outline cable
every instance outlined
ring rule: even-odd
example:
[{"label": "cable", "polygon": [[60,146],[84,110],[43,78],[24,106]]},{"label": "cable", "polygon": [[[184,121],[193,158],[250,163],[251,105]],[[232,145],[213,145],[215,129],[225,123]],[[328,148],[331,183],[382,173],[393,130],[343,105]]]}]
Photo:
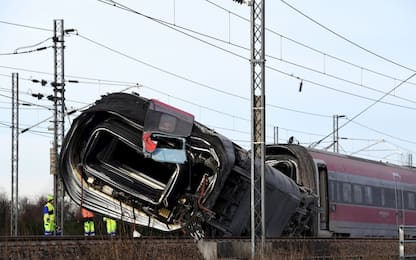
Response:
[{"label": "cable", "polygon": [[[0,125],[7,126],[5,127],[10,127],[10,128],[12,127],[12,123],[3,121],[0,121]],[[46,134],[51,134],[51,132],[36,130],[31,129],[29,130],[34,132]],[[20,126],[29,126],[30,125],[26,124],[19,123]],[[47,129],[46,127],[42,127],[36,126],[39,128]],[[19,130],[23,129],[20,127]]]},{"label": "cable", "polygon": [[[247,101],[250,99],[228,92],[224,91],[190,79],[186,77],[171,72],[161,68],[142,61],[138,59],[119,51],[109,47],[105,45],[78,34],[79,37],[118,54],[135,61],[167,74],[206,88],[231,96],[239,98]],[[299,80],[301,79],[306,82],[311,84],[329,89],[335,91],[353,96],[372,101],[376,101],[374,99],[334,88],[302,78],[295,76],[292,74],[279,70],[269,66],[266,66],[266,68],[278,72],[282,74]],[[416,108],[397,104],[383,101],[381,103],[385,104],[413,110],[416,110]],[[226,51],[229,53],[236,56],[248,61],[248,59],[240,55],[230,51]],[[275,106],[268,104],[266,105],[282,109],[282,107]],[[306,113],[317,116],[319,115],[317,114],[307,112],[301,112]],[[290,111],[298,112],[294,110]],[[216,45],[210,44],[212,46]],[[328,115],[324,117],[329,117]]]},{"label": "cable", "polygon": [[[390,93],[397,89],[398,88],[407,81],[416,76],[416,73],[411,74],[408,78],[401,82],[384,95],[374,102],[368,106],[360,112],[350,119],[348,118],[347,122],[346,122],[340,126],[339,126],[337,130],[341,129],[348,124],[370,109],[371,108],[378,103]],[[318,141],[311,147],[314,147],[333,134],[335,130],[334,130],[326,136]]]},{"label": "cable", "polygon": [[[361,83],[361,84],[341,77],[324,72],[319,71],[315,69],[302,65],[295,63],[285,59],[266,54],[266,57],[274,59],[278,61],[298,67],[307,70],[327,76],[356,86],[363,87],[376,92],[385,94],[385,92],[368,86]],[[154,18],[147,16],[146,17],[150,19],[169,26],[169,28],[174,29],[170,27],[170,26],[180,28],[181,30],[185,30],[204,37],[217,41],[248,51],[250,51],[250,49],[241,45],[237,44],[206,34],[181,26],[164,21]],[[416,104],[416,101],[405,98],[395,95],[391,95],[392,97],[404,100]],[[210,43],[209,44],[210,46],[224,50],[224,48],[219,47]],[[225,49],[225,51],[233,55],[242,56]],[[208,43],[205,40],[204,43]],[[97,0],[100,1],[102,0]]]},{"label": "cable", "polygon": [[[39,136],[47,138],[49,138],[51,137],[46,135],[51,133],[49,133],[40,131],[33,130],[29,130],[28,133]],[[2,124],[0,122],[0,127],[3,128],[11,128],[11,126],[6,126],[8,125]]]},{"label": "cable", "polygon": [[14,51],[17,52],[17,50],[22,49],[33,48],[53,38],[54,37],[49,37],[45,39],[40,42],[39,42],[35,44],[26,46],[19,47]]},{"label": "cable", "polygon": [[32,26],[20,24],[9,22],[1,20],[0,19],[0,23],[4,24],[11,25],[24,28],[40,30],[44,31],[53,32],[53,30],[39,27]]},{"label": "cable", "polygon": [[[385,94],[386,92],[370,87],[370,86],[351,81],[347,79],[331,74],[322,72],[315,69],[286,60],[282,58],[278,58],[273,56],[267,55],[265,56],[285,63],[288,64],[307,70],[327,76],[335,79],[341,81],[345,82],[349,84],[354,85],[368,89],[372,91],[380,93]],[[389,94],[390,97],[392,97],[416,104],[416,101],[410,99],[395,95]]]},{"label": "cable", "polygon": [[283,0],[279,0],[283,3],[295,11],[314,23],[324,29],[328,31],[347,42],[356,47],[383,60],[390,63],[413,72],[416,72],[416,70],[398,63],[390,59],[376,53],[356,43],[331,29],[312,18],[290,4]]},{"label": "cable", "polygon": [[[93,41],[95,44],[100,44],[97,42]],[[108,47],[106,46],[101,46],[104,47],[108,49]],[[124,55],[123,53],[119,52],[119,54],[123,54]],[[131,58],[133,57],[128,56]],[[89,40],[91,41],[92,40],[88,39]],[[111,50],[115,51],[112,49],[111,49]],[[328,117],[330,116],[325,116]],[[239,56],[241,56],[240,54]],[[117,52],[118,52],[118,51],[117,50]],[[137,60],[137,59],[136,58],[136,60]],[[141,62],[141,61],[140,60],[140,62]],[[147,64],[147,63],[146,62],[146,64]],[[149,65],[150,65],[150,64],[149,63]],[[49,73],[48,72],[48,74],[49,74]],[[232,93],[232,95],[233,95],[233,94]],[[280,108],[280,107],[279,106],[279,108]]]},{"label": "cable", "polygon": [[[377,103],[382,103],[388,105],[404,108],[411,110],[416,110],[416,107],[411,107],[397,104],[379,100],[356,94],[346,91],[337,89],[323,84],[312,81],[302,77],[296,76],[292,73],[288,73],[269,66],[265,66],[266,68],[271,70],[296,79],[301,80],[305,82],[310,84],[328,89],[345,94],[363,99],[365,99],[371,101],[377,101]],[[391,92],[392,94],[392,91],[390,91],[386,93],[382,96],[390,95]],[[403,82],[407,81],[405,80],[406,81],[401,81]]]},{"label": "cable", "polygon": [[[211,86],[191,79],[172,72],[166,70],[133,57],[115,49],[98,42],[80,34],[76,34],[77,36],[105,49],[137,62],[144,65],[152,68],[167,74],[183,80],[217,92],[247,101],[249,101],[249,98],[237,95]],[[302,111],[282,107],[275,105],[267,104],[267,106],[299,113],[311,115],[321,117],[329,117],[331,116]],[[241,58],[247,59],[239,55]],[[77,78],[76,75],[72,77]],[[228,52],[231,53],[233,52]]]},{"label": "cable", "polygon": [[[351,66],[383,77],[390,79],[399,81],[403,81],[403,79],[399,79],[397,78],[378,71],[373,70],[367,67],[359,65],[325,52],[321,50],[312,47],[306,44],[279,33],[269,28],[266,28],[266,32],[267,31],[283,39],[285,39],[300,46],[320,54]],[[247,22],[250,22],[250,20],[234,12],[208,0],[204,0],[217,8],[221,9],[226,12],[233,15],[238,18]],[[411,84],[416,86],[416,83],[408,81],[407,84]]]},{"label": "cable", "polygon": [[367,129],[368,130],[378,133],[382,135],[387,136],[396,140],[407,143],[416,144],[416,142],[414,141],[409,140],[398,137],[396,137],[390,134],[377,130],[373,128],[371,128],[365,125],[355,121],[352,121],[350,122],[359,126]]},{"label": "cable", "polygon": [[[218,49],[225,51],[230,54],[240,58],[246,61],[249,61],[249,59],[241,55],[231,51],[225,49],[216,45],[203,40],[194,36],[188,34],[170,26],[169,23],[163,21],[143,14],[130,8],[120,4],[112,0],[97,0],[97,1],[110,5],[114,7],[134,13],[161,24],[167,27],[184,34]],[[267,68],[293,78],[302,79],[306,82],[310,83],[314,85],[322,87],[353,96],[372,101],[376,101],[376,100],[368,97],[362,96],[345,91],[336,89],[328,86],[311,81],[298,77],[293,76],[294,73],[290,74],[274,68],[270,66],[264,66]],[[416,108],[414,107],[405,106],[383,101],[381,103],[408,109],[416,110]],[[166,71],[152,65],[138,61],[141,63],[150,66],[166,73]],[[124,56],[137,61],[138,60],[132,57],[118,51],[116,52]],[[114,51],[106,46],[101,46]],[[168,73],[172,75],[169,71]],[[111,4],[107,2],[113,3]]]},{"label": "cable", "polygon": [[18,52],[15,50],[14,52],[8,53],[0,53],[0,56],[6,56],[13,55],[26,54],[45,50],[49,48],[51,48],[54,46],[48,46],[46,47],[41,47],[36,49],[24,51]]},{"label": "cable", "polygon": [[[118,54],[152,68],[168,74],[201,86],[206,87],[211,89],[231,96],[238,97],[243,99],[248,100],[248,99],[236,95],[222,90],[216,89],[205,84],[200,83],[190,79],[168,71],[155,66],[128,55],[122,52],[116,50],[86,37],[76,33],[76,35],[99,46],[100,46]],[[171,26],[167,25],[169,23],[154,18],[149,16],[144,15],[127,7],[123,6],[115,6],[115,7],[135,13],[157,22],[177,31],[184,33],[176,29]],[[331,90],[340,92],[354,96],[374,101],[375,100],[366,97],[354,94],[348,92],[335,89],[328,86],[310,81],[307,81],[305,78],[305,81],[318,86],[324,87]],[[209,45],[220,49],[245,60],[249,60],[243,56],[230,51],[210,43],[203,41],[205,43],[209,44]],[[271,69],[282,74],[293,77],[294,75],[273,68],[267,65],[266,68]],[[393,103],[385,102],[381,102],[383,103],[404,108],[411,109],[416,109],[416,108],[398,105]],[[191,37],[198,40],[202,40],[196,37],[186,34]],[[102,0],[97,0],[107,4],[110,4]],[[111,1],[115,4],[119,4],[117,2]],[[294,78],[301,79],[298,77],[294,77]],[[293,110],[292,110],[294,112],[298,112]]]},{"label": "cable", "polygon": [[[42,105],[37,104],[23,100],[19,99],[19,101],[26,103],[24,104],[29,104],[35,106],[36,106],[47,109],[48,110],[53,110],[52,108]],[[5,97],[9,99],[12,99],[12,97],[6,95],[0,94],[0,96]]]}]

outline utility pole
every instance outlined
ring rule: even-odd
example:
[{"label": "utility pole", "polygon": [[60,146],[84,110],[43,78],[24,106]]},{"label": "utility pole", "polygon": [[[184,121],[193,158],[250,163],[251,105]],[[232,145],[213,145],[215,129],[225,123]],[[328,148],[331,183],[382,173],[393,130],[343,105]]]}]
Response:
[{"label": "utility pole", "polygon": [[274,144],[278,144],[279,143],[278,138],[278,128],[276,125],[274,128]]},{"label": "utility pole", "polygon": [[265,240],[265,182],[264,178],[265,164],[265,71],[265,0],[232,0],[241,4],[246,3],[251,7],[250,14],[250,24],[251,28],[250,32],[251,44],[251,57],[250,61],[251,69],[251,162],[251,250],[253,259],[257,257],[264,258]]},{"label": "utility pole", "polygon": [[64,96],[65,90],[64,67],[64,21],[61,19],[57,20],[54,20],[54,35],[53,39],[54,45],[54,82],[50,83],[53,86],[54,96],[53,100],[54,104],[54,121],[53,119],[54,127],[53,154],[57,161],[54,163],[54,196],[55,210],[56,214],[57,226],[61,228],[61,233],[63,236],[64,230],[64,190],[61,173],[59,167],[59,156],[64,136],[64,132],[65,100]]},{"label": "utility pole", "polygon": [[[251,123],[252,127],[251,146],[251,221],[252,259],[257,256],[264,257],[265,241],[265,181],[264,179],[265,155],[265,66],[265,5],[264,0],[252,0],[251,5],[251,73]],[[256,160],[260,167],[256,167]]]},{"label": "utility pole", "polygon": [[18,139],[19,133],[19,80],[18,73],[12,73],[12,139],[11,162],[11,203],[10,232],[10,236],[17,236],[18,228],[18,171],[19,157],[18,159],[19,151],[18,153],[19,143]]},{"label": "utility pole", "polygon": [[333,152],[339,153],[339,118],[343,118],[346,116],[344,115],[333,115]]}]

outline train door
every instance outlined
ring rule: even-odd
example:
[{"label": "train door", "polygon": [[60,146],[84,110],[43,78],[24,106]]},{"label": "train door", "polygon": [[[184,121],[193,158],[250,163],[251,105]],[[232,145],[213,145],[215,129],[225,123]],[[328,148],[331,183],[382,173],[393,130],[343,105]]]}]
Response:
[{"label": "train door", "polygon": [[329,203],[328,198],[328,177],[327,168],[325,162],[324,162],[320,160],[316,162],[317,170],[317,174],[319,186],[319,209],[320,207],[319,216],[319,221],[320,231],[324,231],[329,229],[329,212],[328,207]]}]

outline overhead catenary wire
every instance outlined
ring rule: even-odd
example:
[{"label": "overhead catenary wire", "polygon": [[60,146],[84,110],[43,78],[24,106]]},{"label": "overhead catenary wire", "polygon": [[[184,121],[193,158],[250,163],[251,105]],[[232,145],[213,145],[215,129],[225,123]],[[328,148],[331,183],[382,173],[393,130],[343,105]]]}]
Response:
[{"label": "overhead catenary wire", "polygon": [[[137,83],[121,81],[117,81],[105,79],[100,79],[88,77],[71,76],[77,78],[87,79],[90,80],[97,81],[97,83],[93,82],[81,82],[79,83],[90,84],[98,84],[99,81],[101,83],[99,84],[104,84],[119,85],[123,86],[126,84],[131,84],[137,87]],[[412,141],[403,139],[404,138],[398,138],[392,135],[381,132],[371,128],[368,130],[371,130],[384,135],[388,136],[392,138],[400,141],[412,143]],[[33,70],[24,69],[20,68],[12,68],[15,69],[33,72]],[[321,134],[316,134],[305,132],[302,133],[305,133],[311,135],[324,136]],[[281,129],[290,131],[294,131],[293,129],[288,129],[280,127]],[[317,116],[327,117],[331,117],[328,115],[319,115]],[[88,104],[84,107],[88,107],[92,104]],[[302,111],[294,111],[297,112],[303,113]],[[43,72],[40,73],[48,74],[49,73]],[[80,103],[87,104],[84,102],[78,102]],[[295,131],[301,133],[303,131]],[[201,106],[198,104],[194,104],[199,106]],[[286,108],[282,108],[286,110],[288,109]],[[229,115],[233,117],[235,116],[233,115]],[[311,113],[307,113],[305,114],[309,114]],[[354,122],[352,123],[356,123],[358,122]],[[165,94],[168,95],[170,94]]]},{"label": "overhead catenary wire", "polygon": [[[172,25],[169,23],[162,20],[158,19],[152,17],[141,13],[128,7],[117,2],[112,0],[96,0],[98,1],[112,6],[118,8],[134,13],[156,22],[167,27],[184,34],[215,48],[219,49],[228,53],[244,60],[249,61],[249,59],[244,56],[216,45],[208,42],[199,38],[174,28],[177,25]],[[265,66],[266,68],[290,77],[302,80],[310,83],[316,86],[323,87],[335,91],[368,100],[375,101],[375,99],[348,92],[348,91],[341,90],[308,80],[302,77],[293,76],[293,73],[289,73],[282,71],[270,66]],[[412,107],[406,106],[384,101],[380,102],[385,104],[413,110],[416,110],[416,107]],[[124,57],[125,55],[123,52],[122,54]],[[140,63],[144,64],[141,60]]]},{"label": "overhead catenary wire", "polygon": [[[238,119],[249,122],[249,119],[238,116],[211,108],[206,106],[202,106],[201,104],[189,101],[184,99],[164,92],[151,87],[146,85],[140,85],[140,87],[149,89],[153,91],[167,96],[170,98],[176,99],[182,102],[199,107],[203,108],[207,110],[234,118]],[[99,79],[101,80],[89,78],[91,80],[100,81],[100,84],[105,85],[107,84],[114,85],[114,84],[124,86],[123,84],[136,84],[138,83],[129,82],[107,81],[109,80]],[[394,136],[371,128],[367,127],[369,131],[373,131],[400,141],[405,142],[412,143],[413,141],[400,138]],[[310,135],[321,136],[325,136],[322,134],[320,134],[302,131],[291,129],[289,128],[279,127],[279,129],[294,132]],[[350,140],[365,141],[370,141],[374,139],[354,138],[347,138]],[[80,83],[89,84],[99,84],[95,82],[80,81]],[[354,121],[351,122],[365,127],[363,124]],[[323,117],[333,117],[328,115],[320,115]],[[268,124],[267,127],[275,127],[272,125]]]},{"label": "overhead catenary wire", "polygon": [[[84,39],[89,41],[102,47],[117,53],[128,58],[147,66],[160,71],[182,79],[195,84],[210,88],[210,89],[221,92],[228,95],[236,97],[241,97],[237,95],[221,90],[213,88],[205,84],[200,83],[183,76],[168,71],[160,68],[151,64],[140,60],[124,53],[116,50],[82,35],[77,33],[74,35],[77,35]],[[182,33],[183,32],[172,27],[176,26],[162,20],[158,19],[145,15],[130,8],[120,4],[114,1],[108,0],[97,0],[99,1],[124,10],[140,15],[157,22],[163,25]],[[293,74],[281,71],[270,66],[265,67],[285,75],[295,78],[303,80],[317,86],[323,87],[331,90],[336,91],[369,100],[374,101],[373,99],[355,94],[351,93],[347,91],[340,90],[321,84],[315,82],[309,81],[300,77],[294,77]],[[187,35],[195,39],[203,42],[213,47],[218,48],[242,59],[247,60],[247,58],[241,55],[218,46],[203,40],[191,35],[185,33]],[[381,102],[390,105],[397,106],[408,109],[416,109],[416,108],[383,101]],[[298,64],[292,63],[290,64],[299,66]],[[24,27],[28,27],[29,26],[20,25]],[[306,69],[307,69],[305,66],[302,66]],[[336,76],[330,76],[336,78]],[[110,2],[114,4],[110,4]],[[347,82],[347,80],[343,80]],[[207,35],[204,36],[208,37]]]},{"label": "overhead catenary wire", "polygon": [[14,55],[25,54],[32,53],[45,50],[49,48],[51,48],[54,46],[43,46],[45,47],[40,47],[36,49],[33,49],[25,51],[21,51],[19,52],[15,50],[14,52],[4,53],[0,53],[0,56],[7,56]]},{"label": "overhead catenary wire", "polygon": [[[132,60],[162,72],[183,80],[217,92],[247,101],[250,100],[246,97],[245,97],[229,92],[210,86],[210,85],[199,82],[186,77],[166,70],[159,67],[143,61],[129,55],[117,50],[106,45],[91,39],[88,37],[82,35],[78,33],[76,35],[83,39],[88,41],[96,45],[118,54]],[[304,114],[320,117],[330,117],[329,115],[325,115],[321,114],[304,111],[288,108],[270,104],[266,105],[275,108],[294,112]],[[9,69],[18,70],[35,73],[50,75],[52,75],[52,73],[29,69],[15,67],[0,65],[0,68],[4,68]],[[84,77],[72,75],[66,75],[69,77],[84,79],[93,80],[98,80],[100,79],[95,79]],[[246,59],[242,56],[240,57]],[[128,83],[132,84],[131,82]]]},{"label": "overhead catenary wire", "polygon": [[[352,66],[362,70],[364,70],[375,74],[381,76],[394,80],[400,81],[401,79],[376,71],[364,66],[356,64],[346,60],[330,54],[320,50],[312,47],[299,41],[293,39],[287,36],[281,34],[269,28],[266,28],[266,32],[267,31],[278,36],[294,43],[298,45],[331,58]],[[30,29],[40,30],[44,31],[53,32],[51,29],[33,26],[21,24],[0,20],[0,23]],[[209,0],[204,0],[207,2],[243,20],[249,22],[250,20],[213,2]],[[408,81],[408,84],[416,85],[416,83]],[[174,26],[181,27],[175,24],[172,24]],[[48,74],[53,74],[51,73],[45,73]],[[163,21],[165,23],[169,23],[164,21]],[[36,71],[31,71],[34,72]]]},{"label": "overhead catenary wire", "polygon": [[[360,65],[339,57],[318,49],[287,36],[280,33],[272,29],[266,27],[266,31],[279,37],[282,39],[285,39],[302,47],[322,55],[325,57],[333,59],[340,62],[351,66],[361,70],[362,71],[366,71],[382,77],[383,77],[397,81],[401,81],[404,79],[397,78],[382,72],[371,69],[363,65]],[[247,22],[250,22],[250,20],[230,10],[225,8],[220,5],[209,0],[203,0],[214,6],[228,13],[233,15],[238,18]],[[415,82],[408,81],[407,84],[411,84],[416,86]]]},{"label": "overhead catenary wire", "polygon": [[8,21],[0,20],[0,23],[8,25],[16,26],[19,27],[29,29],[41,30],[42,31],[53,32],[53,30],[46,28],[39,27],[28,25],[21,24],[9,22]]},{"label": "overhead catenary wire", "polygon": [[340,126],[335,130],[331,132],[327,135],[312,145],[312,147],[314,147],[319,144],[324,140],[330,136],[333,135],[334,131],[341,129],[354,120],[363,114],[374,106],[378,103],[390,93],[394,91],[402,85],[407,81],[416,76],[416,73],[411,74],[408,78],[401,82],[384,95],[382,96],[374,102],[369,105],[358,113],[353,117],[351,118],[347,118],[347,121]]},{"label": "overhead catenary wire", "polygon": [[[46,106],[37,104],[32,102],[27,101],[20,99],[20,102],[24,102],[25,104],[29,104],[35,106],[47,109],[48,110],[53,110],[53,108],[51,107]],[[7,96],[7,95],[0,94],[0,97],[4,97],[9,99],[13,98],[11,96]]]},{"label": "overhead catenary wire", "polygon": [[385,57],[370,50],[351,40],[344,36],[339,33],[338,33],[314,19],[297,8],[283,0],[279,0],[283,3],[298,13],[314,23],[320,27],[333,34],[345,41],[358,48],[385,61],[392,64],[397,66],[408,70],[412,72],[416,72],[416,70],[413,69],[407,66],[401,64],[392,60],[392,59]]},{"label": "overhead catenary wire", "polygon": [[[136,83],[121,81],[115,81],[100,79],[93,78],[89,77],[85,77],[75,76],[72,75],[71,77],[98,81],[102,84],[110,84],[107,82],[111,82],[114,84],[136,84]],[[294,112],[322,117],[326,117],[328,118],[332,116],[327,115],[317,114],[304,111],[294,110],[296,109],[290,109],[283,107],[272,105],[270,106],[273,107],[280,109],[288,110]],[[5,66],[0,65],[0,67],[3,67],[9,69],[19,70],[36,73],[46,74],[51,75],[51,73],[50,73],[39,71],[28,69]],[[92,42],[94,43],[98,43],[99,46],[104,47],[112,51],[116,51],[116,53],[120,52],[115,50],[114,49],[104,45],[95,41]],[[230,93],[226,93],[232,96],[236,96],[242,99],[247,100],[249,99],[247,98]],[[297,77],[291,74],[286,74],[289,76],[297,78]],[[192,80],[190,80],[194,83],[201,85],[200,83]],[[123,56],[126,55],[132,59],[136,59],[126,54],[123,54]],[[218,90],[215,88],[210,86],[209,89],[216,90]],[[202,86],[207,86],[204,84],[202,84]],[[316,83],[314,82],[309,82],[312,83]],[[88,82],[84,82],[82,83],[86,83]]]},{"label": "overhead catenary wire", "polygon": [[[323,72],[313,68],[290,61],[281,57],[280,58],[272,55],[266,54],[266,57],[307,70],[324,75],[325,76],[354,85],[361,87],[380,93],[386,93],[382,91],[377,89],[376,89],[364,84],[355,82],[351,80],[346,79],[342,77],[331,74],[327,72]],[[250,51],[250,49],[241,45],[216,37],[203,33],[181,26],[148,16],[145,17],[163,24],[169,26],[169,28],[174,27],[205,37],[217,41],[248,51]],[[416,104],[416,101],[396,95],[389,95],[395,98],[410,102]],[[244,56],[235,53],[228,50],[225,51],[233,55],[237,55],[239,57],[246,59]],[[223,50],[225,49],[216,45],[209,43],[212,47],[219,48]],[[272,66],[265,66],[270,69]],[[395,105],[397,104],[390,103],[389,104]],[[135,13],[142,14],[135,11]],[[396,78],[390,77],[394,80]],[[333,91],[337,89],[332,88]],[[132,11],[129,8],[128,11]],[[204,43],[208,43],[205,40]],[[409,109],[415,109],[414,107]],[[404,108],[409,108],[408,106]],[[97,0],[101,2],[101,0]]]}]

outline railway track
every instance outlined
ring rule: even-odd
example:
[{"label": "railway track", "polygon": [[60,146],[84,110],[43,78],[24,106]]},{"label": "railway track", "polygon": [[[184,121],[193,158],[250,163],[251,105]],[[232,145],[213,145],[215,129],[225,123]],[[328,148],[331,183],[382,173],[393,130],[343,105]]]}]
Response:
[{"label": "railway track", "polygon": [[130,239],[102,237],[84,237],[80,236],[74,237],[49,237],[35,236],[33,237],[2,237],[0,240],[0,259],[193,259],[197,260],[203,258],[199,252],[195,242],[188,239],[167,239],[155,238],[134,240]]},{"label": "railway track", "polygon": [[[148,237],[139,239],[123,238],[70,236],[56,237],[30,236],[28,237],[0,237],[0,259],[195,259],[206,259],[215,255],[216,259],[247,259],[250,255],[250,240],[245,238],[219,239],[207,239],[197,242],[191,239]],[[398,239],[376,239],[362,238],[356,239],[310,238],[294,238],[290,239],[266,239],[266,259],[392,259],[398,259]],[[416,252],[416,248],[411,244],[406,250],[410,252]]]}]

